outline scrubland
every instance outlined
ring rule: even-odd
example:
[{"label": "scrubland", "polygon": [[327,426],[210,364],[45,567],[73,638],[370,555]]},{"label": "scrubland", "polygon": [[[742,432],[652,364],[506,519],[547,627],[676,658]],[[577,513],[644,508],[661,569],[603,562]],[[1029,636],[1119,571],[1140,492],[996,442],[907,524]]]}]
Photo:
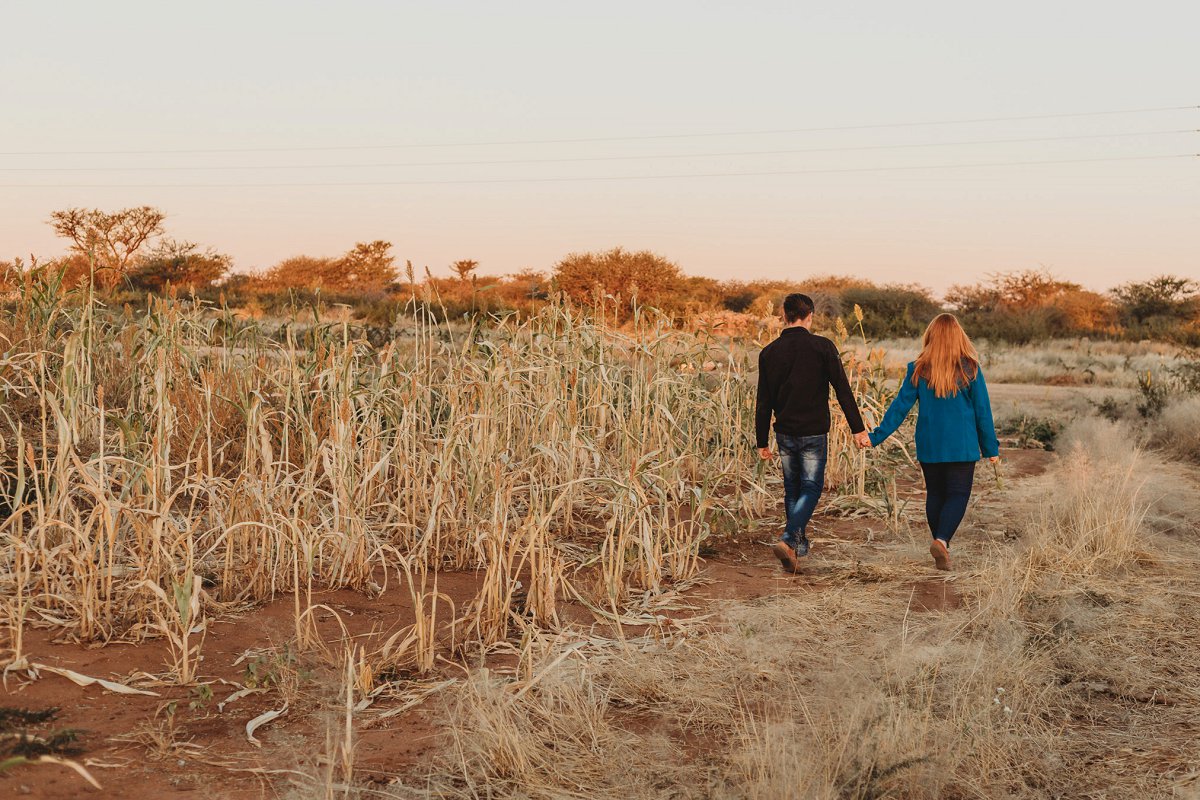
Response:
[{"label": "scrubland", "polygon": [[[1190,359],[1190,350],[1164,342],[1135,342],[1080,338],[1070,339],[1057,338],[1030,344],[1020,344],[982,339],[976,342],[989,380],[994,383],[1051,385],[1068,387],[1087,386],[1136,389],[1139,375],[1162,372]],[[902,373],[904,365],[916,357],[920,349],[920,338],[907,339],[887,339],[873,344],[887,352],[887,366],[892,371]]]},{"label": "scrubland", "polygon": [[[1063,411],[1052,452],[1009,450],[1015,468],[1000,476],[980,470],[978,499],[955,545],[956,573],[934,573],[924,561],[919,485],[903,442],[866,454],[853,449],[844,422],[834,425],[827,496],[805,575],[785,576],[769,564],[780,490],[775,470],[753,459],[754,344],[675,328],[651,310],[619,325],[557,304],[528,317],[445,326],[414,303],[397,336],[380,347],[315,313],[267,337],[255,324],[198,304],[154,299],[144,311],[107,309],[86,293],[63,297],[30,285],[2,315],[0,454],[7,516],[0,527],[0,587],[6,690],[0,781],[46,798],[114,790],[142,798],[202,787],[218,797],[1188,797],[1200,776],[1197,492],[1196,401],[1180,388],[1145,414]],[[895,389],[891,362],[907,357],[838,327],[849,372],[868,415],[877,417]],[[1111,345],[1076,359],[1120,359],[1131,372],[1178,352]],[[112,683],[83,689],[65,681],[63,671]],[[49,714],[52,696],[72,729]],[[416,755],[397,748],[420,739]]]}]

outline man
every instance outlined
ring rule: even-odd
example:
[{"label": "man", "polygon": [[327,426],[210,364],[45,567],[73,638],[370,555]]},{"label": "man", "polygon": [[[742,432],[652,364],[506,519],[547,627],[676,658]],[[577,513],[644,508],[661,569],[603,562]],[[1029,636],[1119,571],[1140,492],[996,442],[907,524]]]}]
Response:
[{"label": "man", "polygon": [[768,440],[773,413],[784,482],[786,523],[783,536],[772,548],[785,570],[795,573],[799,568],[798,558],[808,554],[809,546],[806,529],[823,489],[830,425],[829,390],[832,386],[858,447],[869,446],[869,438],[836,348],[831,340],[811,333],[814,303],[807,295],[796,293],[785,297],[783,311],[786,325],[778,338],[760,352],[756,418],[756,438],[760,457],[765,461],[774,458]]}]

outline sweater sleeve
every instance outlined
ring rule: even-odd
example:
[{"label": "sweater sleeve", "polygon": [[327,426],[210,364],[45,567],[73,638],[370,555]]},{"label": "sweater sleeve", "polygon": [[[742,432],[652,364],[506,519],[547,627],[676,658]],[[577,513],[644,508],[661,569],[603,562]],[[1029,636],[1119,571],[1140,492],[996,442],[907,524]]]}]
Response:
[{"label": "sweater sleeve", "polygon": [[773,394],[770,388],[765,366],[764,351],[759,353],[759,368],[755,421],[756,446],[761,449],[768,446],[771,419],[773,410],[772,403]]},{"label": "sweater sleeve", "polygon": [[917,389],[912,380],[915,366],[915,362],[909,364],[898,393],[891,403],[879,425],[869,435],[872,446],[878,446],[897,430],[907,417],[917,399]]},{"label": "sweater sleeve", "polygon": [[830,343],[828,351],[828,373],[838,402],[849,425],[851,432],[855,434],[865,431],[865,426],[839,354],[835,345]]},{"label": "sweater sleeve", "polygon": [[994,423],[988,390],[981,366],[972,382],[971,396],[980,450],[983,458],[989,458],[999,455],[999,445]]}]

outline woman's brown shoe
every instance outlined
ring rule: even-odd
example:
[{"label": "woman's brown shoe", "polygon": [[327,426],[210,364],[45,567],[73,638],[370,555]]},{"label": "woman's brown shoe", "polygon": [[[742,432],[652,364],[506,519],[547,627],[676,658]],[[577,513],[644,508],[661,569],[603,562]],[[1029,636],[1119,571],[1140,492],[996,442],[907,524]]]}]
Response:
[{"label": "woman's brown shoe", "polygon": [[930,546],[929,550],[935,562],[935,565],[938,570],[947,571],[951,570],[951,564],[948,550],[943,542],[938,539],[933,539]]},{"label": "woman's brown shoe", "polygon": [[795,575],[799,570],[799,564],[794,551],[785,541],[778,541],[772,547],[773,552],[780,561],[784,570]]}]

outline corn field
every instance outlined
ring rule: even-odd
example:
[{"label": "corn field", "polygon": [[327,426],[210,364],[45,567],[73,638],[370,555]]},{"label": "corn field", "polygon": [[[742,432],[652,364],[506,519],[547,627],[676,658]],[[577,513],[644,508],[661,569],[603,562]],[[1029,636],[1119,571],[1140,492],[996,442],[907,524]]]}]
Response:
[{"label": "corn field", "polygon": [[[522,621],[553,630],[559,604],[569,597],[617,618],[636,601],[697,574],[703,541],[774,504],[753,448],[754,348],[678,330],[656,313],[640,313],[621,329],[557,303],[527,319],[447,326],[415,305],[387,346],[373,348],[344,324],[323,324],[315,311],[304,326],[288,323],[277,336],[221,310],[163,297],[136,313],[106,308],[93,297],[30,282],[1,313],[0,500],[8,505],[0,530],[0,600],[9,663],[20,661],[26,626],[52,626],[84,642],[164,637],[170,646],[169,680],[193,682],[208,617],[292,593],[298,645],[314,645],[311,596],[314,587],[411,592],[418,621],[389,642],[389,659],[417,670],[431,669],[440,627],[450,626],[458,645],[499,643]],[[866,492],[866,469],[836,411],[829,480],[860,496]],[[480,570],[480,593],[467,608],[453,608],[437,590],[437,575],[446,570]],[[848,364],[870,414],[887,398],[880,360]]]}]

